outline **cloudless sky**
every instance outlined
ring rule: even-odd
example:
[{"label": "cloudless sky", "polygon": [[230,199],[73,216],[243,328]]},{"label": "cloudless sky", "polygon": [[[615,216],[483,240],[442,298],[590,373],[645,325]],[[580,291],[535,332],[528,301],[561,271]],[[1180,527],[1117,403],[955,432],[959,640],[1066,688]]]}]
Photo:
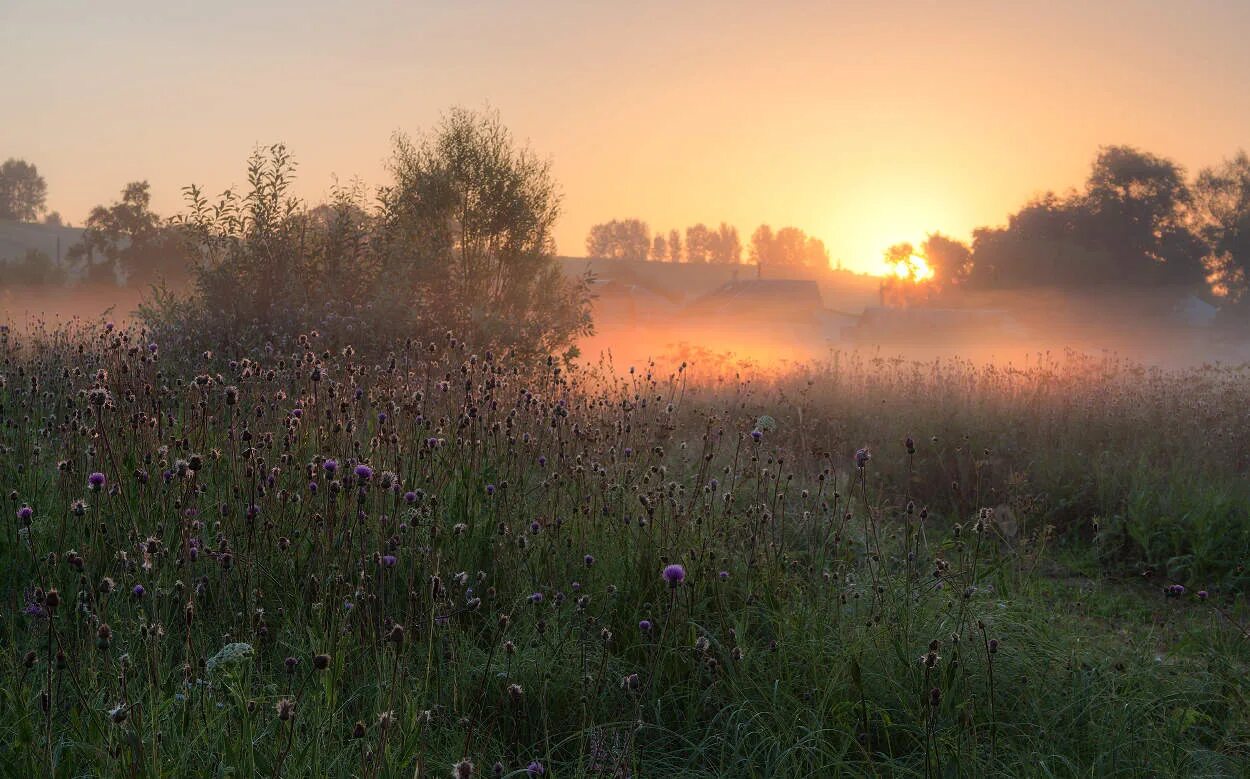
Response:
[{"label": "cloudless sky", "polygon": [[819,2],[440,2],[200,0],[0,0],[0,158],[20,157],[36,163],[49,184],[49,206],[77,225],[96,203],[113,201],[128,180],[149,179],[157,210],[168,215],[180,208],[180,187],[195,181],[213,192],[244,181],[244,160],[256,145],[284,141],[300,160],[300,194],[312,202],[325,198],[335,176],[383,185],[392,132],[418,133],[450,106],[495,107],[516,136],[552,160],[566,200],[556,237],[562,254],[582,254],[589,225],[612,218],[638,217],[665,231],[697,222],[736,224],[745,239],[760,222],[798,226],[825,240],[833,257],[853,269],[878,271],[885,246],[938,229],[966,240],[978,225],[996,224],[1033,194],[1080,185],[1099,144],[1128,143],[1171,157],[1193,172],[1250,145],[1250,2],[1220,2]]}]

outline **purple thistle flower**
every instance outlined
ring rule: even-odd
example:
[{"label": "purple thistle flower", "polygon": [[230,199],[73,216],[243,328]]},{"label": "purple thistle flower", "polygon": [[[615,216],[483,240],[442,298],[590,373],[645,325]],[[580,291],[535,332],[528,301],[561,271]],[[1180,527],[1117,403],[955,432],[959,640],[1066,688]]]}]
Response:
[{"label": "purple thistle flower", "polygon": [[310,481],[308,484],[308,490],[312,493],[316,493],[318,489],[318,484],[314,481]]},{"label": "purple thistle flower", "polygon": [[93,491],[99,491],[106,485],[106,478],[104,474],[100,472],[94,472],[89,475],[88,481],[89,488]]},{"label": "purple thistle flower", "polygon": [[543,599],[543,594],[540,592],[533,592],[529,597],[529,601],[534,604],[542,603]]},{"label": "purple thistle flower", "polygon": [[367,481],[372,478],[374,471],[370,466],[362,463],[357,465],[354,470],[355,475],[362,481]]},{"label": "purple thistle flower", "polygon": [[651,631],[653,626],[650,620],[644,619],[639,622],[639,628],[642,632],[647,633]]},{"label": "purple thistle flower", "polygon": [[298,419],[302,417],[303,411],[301,408],[295,408],[290,412],[291,416]]},{"label": "purple thistle flower", "polygon": [[326,472],[332,474],[336,472],[338,467],[337,461],[333,459],[328,459],[323,462],[323,467]]},{"label": "purple thistle flower", "polygon": [[496,488],[494,484],[487,484],[485,488],[487,495],[494,495]]},{"label": "purple thistle flower", "polygon": [[759,443],[762,439],[763,433],[760,429],[752,430],[750,435],[754,442]]},{"label": "purple thistle flower", "polygon": [[410,505],[415,503],[417,499],[417,494],[413,491],[407,491],[403,497],[405,502]]},{"label": "purple thistle flower", "polygon": [[584,563],[587,568],[591,567],[595,564],[595,559],[593,555],[588,554],[584,556]]},{"label": "purple thistle flower", "polygon": [[719,572],[718,576],[721,581],[727,581],[730,575],[728,571],[723,570]]},{"label": "purple thistle flower", "polygon": [[33,516],[33,509],[28,505],[23,504],[17,511],[16,515],[18,519],[24,522],[29,522]]},{"label": "purple thistle flower", "polygon": [[132,590],[132,594],[137,598],[143,598],[146,594],[146,589],[140,584],[136,584]]},{"label": "purple thistle flower", "polygon": [[539,776],[545,774],[545,769],[542,763],[536,760],[530,762],[526,769],[528,776]]},{"label": "purple thistle flower", "polygon": [[381,561],[384,567],[390,568],[395,566],[397,562],[397,556],[388,554],[381,557]]},{"label": "purple thistle flower", "polygon": [[684,567],[678,564],[670,564],[663,569],[662,576],[665,581],[669,583],[670,587],[675,588],[684,581],[686,574]]}]

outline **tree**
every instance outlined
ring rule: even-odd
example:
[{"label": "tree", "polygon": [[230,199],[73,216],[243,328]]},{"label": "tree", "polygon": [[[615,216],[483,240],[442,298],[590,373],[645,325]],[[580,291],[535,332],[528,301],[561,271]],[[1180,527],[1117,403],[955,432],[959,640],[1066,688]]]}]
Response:
[{"label": "tree", "polygon": [[1066,289],[1133,286],[1169,286],[1202,290],[1206,285],[1203,257],[1208,250],[1186,223],[1192,197],[1184,180],[1183,171],[1171,161],[1127,147],[1114,146],[1101,149],[1091,168],[1084,190],[1061,196],[1050,193],[1030,201],[1008,219],[1006,227],[977,229],[974,233],[971,266],[966,277],[970,285],[985,287],[1053,286]]},{"label": "tree", "polygon": [[668,241],[669,261],[675,263],[681,262],[682,258],[682,243],[680,233],[675,229],[669,231]]},{"label": "tree", "polygon": [[821,240],[814,237],[808,237],[804,247],[804,265],[810,268],[821,270],[828,270],[830,266],[830,256],[825,245]]},{"label": "tree", "polygon": [[723,222],[721,222],[716,232],[709,235],[711,261],[720,264],[738,264],[741,260],[742,247],[737,229]]},{"label": "tree", "polygon": [[57,211],[51,211],[44,216],[43,223],[46,225],[54,227],[60,227],[64,226],[62,215]]},{"label": "tree", "polygon": [[38,173],[36,166],[21,160],[11,158],[0,165],[0,219],[27,222],[36,221],[45,208],[47,188],[44,180]]},{"label": "tree", "polygon": [[1207,266],[1214,292],[1235,301],[1243,300],[1250,284],[1250,159],[1243,150],[1218,166],[1201,170],[1192,187],[1193,197],[1191,215],[1194,230],[1203,240],[1207,248]]},{"label": "tree", "polygon": [[560,198],[549,162],[517,146],[495,112],[482,114],[454,108],[432,132],[415,143],[398,137],[391,166],[396,182],[383,192],[382,249],[385,253],[380,283],[388,293],[400,292],[394,278],[409,281],[427,307],[431,326],[455,329],[480,343],[550,353],[568,345],[573,337],[590,331],[588,285],[567,280],[555,261],[552,229],[560,210]]},{"label": "tree", "polygon": [[115,280],[148,283],[160,276],[183,277],[187,271],[187,257],[179,234],[150,209],[150,186],[145,180],[127,184],[121,194],[121,199],[110,206],[96,206],[87,218],[81,243],[70,248],[67,257],[83,266],[89,281]]},{"label": "tree", "polygon": [[704,224],[700,223],[686,229],[686,254],[687,262],[694,263],[707,263],[711,259],[712,243],[712,233]]},{"label": "tree", "polygon": [[933,272],[933,281],[940,288],[946,288],[960,283],[966,276],[970,268],[972,254],[968,246],[960,241],[948,237],[939,232],[929,234],[919,250]]},{"label": "tree", "polygon": [[758,265],[770,264],[774,262],[774,252],[773,248],[774,236],[772,229],[768,224],[761,224],[752,234],[749,252],[749,260]]},{"label": "tree", "polygon": [[802,230],[794,227],[784,227],[775,234],[772,245],[772,264],[791,267],[800,267],[804,265],[807,236]]},{"label": "tree", "polygon": [[651,244],[648,225],[639,219],[614,220],[593,226],[586,239],[587,256],[594,258],[646,261]]},{"label": "tree", "polygon": [[661,262],[667,259],[668,253],[667,242],[662,234],[656,234],[653,240],[652,245],[650,259],[653,261]]}]

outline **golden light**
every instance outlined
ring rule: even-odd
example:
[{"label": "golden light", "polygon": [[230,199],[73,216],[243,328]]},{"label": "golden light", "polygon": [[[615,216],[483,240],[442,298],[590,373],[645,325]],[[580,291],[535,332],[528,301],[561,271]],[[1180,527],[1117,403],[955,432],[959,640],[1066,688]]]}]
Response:
[{"label": "golden light", "polygon": [[914,283],[920,283],[930,280],[934,275],[934,271],[924,258],[913,254],[909,258],[895,262],[892,269],[894,276],[901,280],[909,280]]}]

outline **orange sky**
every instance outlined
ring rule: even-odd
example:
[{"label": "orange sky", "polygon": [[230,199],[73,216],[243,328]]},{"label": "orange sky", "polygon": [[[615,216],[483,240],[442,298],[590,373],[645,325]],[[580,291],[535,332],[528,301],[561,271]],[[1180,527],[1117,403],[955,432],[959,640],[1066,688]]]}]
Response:
[{"label": "orange sky", "polygon": [[35,161],[49,184],[49,205],[77,224],[94,204],[113,199],[127,180],[148,178],[162,214],[179,208],[179,187],[195,181],[214,191],[243,180],[243,160],[256,144],[284,140],[300,159],[302,196],[323,199],[335,174],[379,185],[392,131],[428,127],[448,105],[494,106],[517,135],[553,159],[566,201],[557,236],[561,253],[581,255],[588,226],[615,217],[640,217],[656,229],[728,221],[748,235],[758,223],[794,224],[824,239],[833,257],[855,269],[879,271],[884,247],[938,229],[965,239],[977,225],[996,224],[1034,192],[1078,185],[1100,143],[1129,143],[1169,156],[1193,170],[1250,145],[1249,2],[1055,2],[761,3],[412,2],[329,2],[324,0],[100,3],[86,0],[0,0],[1,154]]}]

